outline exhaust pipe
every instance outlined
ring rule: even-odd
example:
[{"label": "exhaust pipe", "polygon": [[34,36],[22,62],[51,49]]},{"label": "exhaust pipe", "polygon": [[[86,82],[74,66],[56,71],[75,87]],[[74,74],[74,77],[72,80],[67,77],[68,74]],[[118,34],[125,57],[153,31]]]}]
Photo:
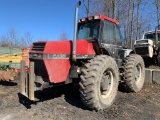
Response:
[{"label": "exhaust pipe", "polygon": [[75,13],[75,20],[74,33],[73,46],[72,59],[75,63],[76,61],[76,47],[77,33],[78,19],[78,8],[80,7],[81,3],[81,1],[80,1],[76,4]]}]

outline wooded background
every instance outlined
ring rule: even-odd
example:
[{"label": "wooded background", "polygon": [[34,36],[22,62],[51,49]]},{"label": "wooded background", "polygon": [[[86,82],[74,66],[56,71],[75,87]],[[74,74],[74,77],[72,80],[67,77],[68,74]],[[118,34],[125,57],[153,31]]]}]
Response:
[{"label": "wooded background", "polygon": [[127,46],[131,46],[132,43],[133,45],[134,40],[139,39],[142,37],[143,32],[148,31],[155,30],[155,27],[159,24],[160,18],[159,16],[160,12],[159,13],[160,0],[83,0],[85,15],[89,16],[92,15],[101,13],[102,14],[106,15],[119,21],[121,26],[122,33],[123,35]]},{"label": "wooded background", "polygon": [[[122,33],[124,37],[125,43],[127,46],[131,46],[136,39],[140,39],[144,31],[148,31],[156,29],[155,28],[158,24],[160,20],[159,14],[159,10],[160,0],[82,0],[82,11],[79,11],[79,17],[84,17],[97,14],[103,14],[115,19],[116,19],[120,22]],[[29,47],[33,41],[33,36],[30,32],[26,32],[23,36],[19,36],[17,32],[14,28],[12,28],[5,34],[0,36],[0,46],[9,47]],[[65,31],[61,31],[63,32],[59,35],[59,39],[64,40],[68,39],[72,39],[72,37],[68,35],[69,34]]]}]

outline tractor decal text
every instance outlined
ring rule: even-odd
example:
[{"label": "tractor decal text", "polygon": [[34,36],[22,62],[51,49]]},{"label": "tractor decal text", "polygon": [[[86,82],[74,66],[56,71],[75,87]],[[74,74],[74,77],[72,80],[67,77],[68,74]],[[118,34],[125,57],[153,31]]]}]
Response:
[{"label": "tractor decal text", "polygon": [[[44,54],[34,53],[30,53],[29,56],[30,59],[70,59],[71,57],[71,55],[69,54]],[[84,55],[82,54],[78,55],[77,53],[77,58],[81,59],[92,58],[96,55]]]}]

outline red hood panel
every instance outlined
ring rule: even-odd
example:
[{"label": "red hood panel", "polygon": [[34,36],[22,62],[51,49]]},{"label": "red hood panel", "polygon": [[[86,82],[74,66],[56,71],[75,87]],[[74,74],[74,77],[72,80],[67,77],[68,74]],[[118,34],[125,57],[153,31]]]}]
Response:
[{"label": "red hood panel", "polygon": [[[36,64],[35,74],[38,75],[42,75],[46,72],[48,76],[49,81],[52,83],[57,83],[64,82],[67,80],[69,73],[71,65],[70,64],[70,58],[68,57],[64,58],[57,58],[47,59],[47,58],[39,60],[40,62]],[[33,43],[30,53],[34,53],[49,54],[53,55],[54,54],[60,54],[71,55],[72,53],[73,43],[74,42],[65,40],[63,41],[55,41],[39,42]],[[95,55],[95,52],[92,44],[85,40],[77,40],[77,55]],[[34,62],[36,63],[37,60],[35,58]],[[40,63],[43,63],[41,66]],[[44,70],[45,72],[41,71]]]},{"label": "red hood panel", "polygon": [[[46,42],[45,47],[42,53],[48,54],[70,54],[72,53],[73,43],[72,41],[64,40],[62,41],[49,41],[45,42],[45,44]],[[77,44],[76,53],[79,54],[90,54],[95,55],[95,51],[94,51],[92,43],[87,42],[89,41],[83,40],[77,40]],[[40,53],[42,52],[37,51],[33,51],[32,49],[33,45],[32,44],[31,51],[32,52],[36,52]],[[38,43],[43,43],[41,42],[35,42]]]}]

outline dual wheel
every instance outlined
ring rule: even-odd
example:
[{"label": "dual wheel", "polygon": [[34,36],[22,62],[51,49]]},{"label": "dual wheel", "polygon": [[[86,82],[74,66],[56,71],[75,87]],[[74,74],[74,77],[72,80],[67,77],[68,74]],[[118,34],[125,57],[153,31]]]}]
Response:
[{"label": "dual wheel", "polygon": [[[119,83],[120,76],[119,73],[119,69],[115,61],[112,57],[104,55],[99,55],[92,59],[86,64],[85,64],[83,70],[82,68],[82,73],[80,77],[81,78],[80,85],[80,90],[82,101],[86,106],[87,107],[93,110],[101,110],[110,107],[113,103],[116,97],[117,92]],[[124,84],[125,89],[127,89],[127,91],[134,92],[138,92],[143,87],[144,79],[144,66],[143,59],[138,55],[131,55],[125,59],[122,66],[123,70],[122,78]]]}]

